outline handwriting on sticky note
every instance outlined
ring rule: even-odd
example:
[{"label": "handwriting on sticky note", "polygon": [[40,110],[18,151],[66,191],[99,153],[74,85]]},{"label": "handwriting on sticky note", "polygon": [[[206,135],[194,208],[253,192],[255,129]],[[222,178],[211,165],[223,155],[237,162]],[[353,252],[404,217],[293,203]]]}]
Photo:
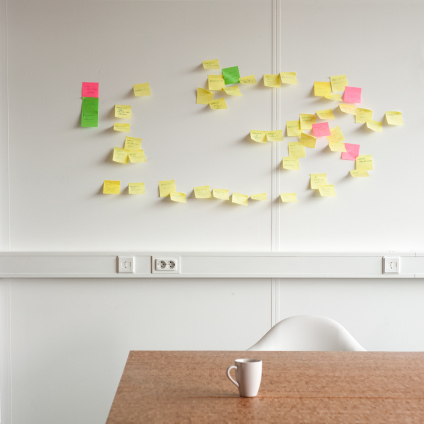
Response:
[{"label": "handwriting on sticky note", "polygon": [[220,69],[219,59],[214,59],[212,60],[208,60],[202,61],[203,67],[205,69]]},{"label": "handwriting on sticky note", "polygon": [[297,80],[297,76],[295,72],[280,72],[280,74],[281,82],[285,84],[296,85],[298,84]]},{"label": "handwriting on sticky note", "polygon": [[223,189],[213,189],[213,197],[218,199],[225,200],[229,200],[229,190]]},{"label": "handwriting on sticky note", "polygon": [[332,120],[336,118],[335,117],[333,113],[332,109],[328,109],[326,110],[321,110],[316,112],[316,113],[320,119],[328,120]]},{"label": "handwriting on sticky note", "polygon": [[283,157],[282,161],[282,165],[283,169],[292,170],[296,171],[299,170],[299,159],[297,158],[287,157]]},{"label": "handwriting on sticky note", "polygon": [[103,189],[103,194],[120,194],[120,181],[106,180],[104,180]]},{"label": "handwriting on sticky note", "polygon": [[200,186],[198,187],[194,187],[194,193],[196,198],[204,199],[207,198],[211,198],[211,191],[210,186]]},{"label": "handwriting on sticky note", "polygon": [[304,146],[310,148],[315,148],[316,144],[316,137],[307,134],[302,132],[301,135],[299,142],[300,143]]},{"label": "handwriting on sticky note", "polygon": [[281,86],[280,81],[280,75],[278,74],[264,74],[264,85],[268,87],[271,87],[278,88]]},{"label": "handwriting on sticky note", "polygon": [[239,80],[241,84],[257,84],[257,81],[255,75],[249,75],[251,76],[241,77],[240,76],[240,80]]},{"label": "handwriting on sticky note", "polygon": [[113,129],[116,131],[126,132],[130,132],[130,124],[123,124],[115,123]]},{"label": "handwriting on sticky note", "polygon": [[348,104],[340,104],[339,107],[342,112],[349,114],[355,115],[356,113],[356,107],[353,103],[352,105]]},{"label": "handwriting on sticky note", "polygon": [[346,152],[346,148],[344,143],[336,142],[338,143],[333,143],[329,142],[329,147],[331,151],[338,152]]},{"label": "handwriting on sticky note", "polygon": [[115,117],[118,118],[131,119],[131,106],[129,105],[115,105]]},{"label": "handwriting on sticky note", "polygon": [[320,189],[318,188],[324,185],[327,185],[327,178],[326,173],[321,173],[319,174],[310,174],[310,181],[311,189]]},{"label": "handwriting on sticky note", "polygon": [[91,97],[98,98],[99,96],[99,83],[97,82],[83,82],[82,85],[82,97]]},{"label": "handwriting on sticky note", "polygon": [[126,136],[125,141],[124,148],[128,150],[140,150],[141,148],[142,139],[140,138]]},{"label": "handwriting on sticky note", "polygon": [[305,146],[299,142],[289,142],[288,144],[289,156],[292,158],[297,158],[297,159],[306,157]]},{"label": "handwriting on sticky note", "polygon": [[312,124],[315,124],[316,122],[316,116],[311,114],[300,114],[299,117],[300,117],[299,122],[300,120],[300,129],[303,130],[307,130],[312,129]]},{"label": "handwriting on sticky note", "polygon": [[197,91],[197,102],[195,103],[199,104],[208,105],[210,101],[214,100],[213,99],[213,94],[211,91],[200,88],[198,88]]},{"label": "handwriting on sticky note", "polygon": [[176,192],[172,192],[171,194],[170,192],[170,197],[171,201],[182,203],[186,203],[186,196],[184,193]]},{"label": "handwriting on sticky note", "polygon": [[222,75],[224,79],[225,85],[234,84],[239,82],[240,76],[239,70],[238,66],[232,66],[234,67],[223,68],[222,71]]},{"label": "handwriting on sticky note", "polygon": [[231,86],[229,87],[224,87],[223,90],[224,90],[226,94],[233,96],[242,96],[242,94],[238,86]]},{"label": "handwriting on sticky note", "polygon": [[327,96],[324,96],[326,99],[336,101],[341,101],[342,99],[341,100],[341,95],[339,94],[335,94],[333,93]]},{"label": "handwriting on sticky note", "polygon": [[331,86],[333,92],[337,92],[344,91],[346,86],[348,85],[348,83],[346,75],[336,75],[338,76],[334,76],[330,77]]},{"label": "handwriting on sticky note", "polygon": [[282,130],[276,130],[274,131],[267,131],[266,133],[267,141],[283,141],[283,137]]},{"label": "handwriting on sticky note", "polygon": [[128,154],[129,159],[131,163],[135,163],[146,162],[146,158],[144,152],[144,150],[139,150],[135,151],[130,151]]},{"label": "handwriting on sticky note", "polygon": [[315,137],[322,137],[331,136],[331,134],[328,122],[324,122],[322,123],[312,124],[312,131]]},{"label": "handwriting on sticky note", "polygon": [[346,152],[342,153],[341,158],[341,159],[346,160],[350,160],[354,161],[359,154],[360,145],[348,143],[345,143]]},{"label": "handwriting on sticky note", "polygon": [[314,82],[314,95],[317,96],[323,97],[331,95],[331,86],[330,82],[316,82],[318,81]]},{"label": "handwriting on sticky note", "polygon": [[175,180],[162,180],[164,181],[159,181],[159,193],[160,197],[166,197],[171,193],[177,192],[176,191],[176,189]]},{"label": "handwriting on sticky note", "polygon": [[324,185],[319,187],[319,191],[321,196],[326,197],[333,197],[337,196],[334,186],[335,185]]},{"label": "handwriting on sticky note", "polygon": [[403,125],[403,119],[402,114],[401,112],[393,111],[389,111],[384,115],[386,115],[386,119],[388,124],[391,125]]},{"label": "handwriting on sticky note", "polygon": [[350,172],[351,176],[356,178],[359,177],[369,177],[369,175],[367,171],[365,170],[351,170]]},{"label": "handwriting on sticky note", "polygon": [[281,193],[280,196],[282,202],[287,203],[296,203],[298,202],[296,193]]},{"label": "handwriting on sticky note", "polygon": [[261,194],[257,194],[251,195],[251,199],[254,200],[266,201],[268,200],[267,195],[266,193],[259,193]]},{"label": "handwriting on sticky note", "polygon": [[349,103],[361,103],[361,95],[362,89],[357,87],[353,87],[347,86],[346,85],[344,94],[343,101]]},{"label": "handwriting on sticky note", "polygon": [[339,126],[332,128],[330,130],[331,135],[326,137],[329,143],[338,143],[345,140],[344,136]]},{"label": "handwriting on sticky note", "polygon": [[145,194],[145,183],[129,183],[128,186],[128,190],[129,194]]},{"label": "handwriting on sticky note", "polygon": [[225,85],[224,79],[222,75],[208,75],[208,87],[209,91],[220,91]]},{"label": "handwriting on sticky note", "polygon": [[140,84],[137,84],[133,85],[134,95],[138,97],[143,96],[149,96],[151,95],[151,91],[149,83],[144,83]]},{"label": "handwriting on sticky note", "polygon": [[248,196],[243,194],[235,193],[233,193],[232,196],[232,203],[234,203],[239,204],[244,206],[248,206]]},{"label": "handwriting on sticky note", "polygon": [[366,109],[362,108],[357,108],[356,111],[355,123],[365,123],[369,120],[372,120],[373,111],[371,110]]},{"label": "handwriting on sticky note", "polygon": [[382,126],[382,122],[370,120],[369,119],[366,123],[368,129],[370,129],[377,132],[382,132],[383,130]]},{"label": "handwriting on sticky note", "polygon": [[252,130],[250,132],[250,137],[253,141],[263,143],[267,142],[266,141],[267,132],[266,131]]},{"label": "handwriting on sticky note", "polygon": [[99,99],[94,97],[82,97],[81,120],[81,127],[98,127],[98,111]]},{"label": "handwriting on sticky note", "polygon": [[361,155],[356,157],[356,170],[373,170],[373,160],[372,155]]},{"label": "handwriting on sticky note", "polygon": [[113,161],[118,163],[127,164],[128,162],[128,154],[130,151],[126,149],[122,148],[115,147],[114,149],[113,156]]},{"label": "handwriting on sticky note", "polygon": [[287,136],[291,137],[295,136],[299,137],[301,134],[300,123],[299,119],[298,121],[288,121],[286,122],[287,130]]},{"label": "handwriting on sticky note", "polygon": [[216,110],[220,110],[227,109],[227,105],[224,98],[218,98],[220,99],[212,100],[209,103],[210,108]]}]

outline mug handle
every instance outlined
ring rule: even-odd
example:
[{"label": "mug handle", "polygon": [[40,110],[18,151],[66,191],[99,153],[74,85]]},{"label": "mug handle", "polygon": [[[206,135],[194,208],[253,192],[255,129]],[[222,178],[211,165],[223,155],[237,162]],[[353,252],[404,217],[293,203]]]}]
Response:
[{"label": "mug handle", "polygon": [[227,376],[238,388],[239,386],[238,382],[233,379],[230,374],[231,369],[237,369],[237,366],[233,365],[227,368]]}]

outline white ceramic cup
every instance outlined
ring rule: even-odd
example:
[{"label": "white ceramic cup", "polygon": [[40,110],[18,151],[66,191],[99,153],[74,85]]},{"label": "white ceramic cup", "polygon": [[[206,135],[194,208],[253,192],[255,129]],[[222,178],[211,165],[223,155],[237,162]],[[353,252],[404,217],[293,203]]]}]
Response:
[{"label": "white ceramic cup", "polygon": [[[235,359],[235,365],[230,366],[227,370],[227,375],[230,380],[237,386],[239,390],[240,396],[245,397],[255,397],[258,393],[261,382],[262,372],[262,360],[254,359]],[[232,368],[236,369],[236,381],[231,377],[230,372]]]}]

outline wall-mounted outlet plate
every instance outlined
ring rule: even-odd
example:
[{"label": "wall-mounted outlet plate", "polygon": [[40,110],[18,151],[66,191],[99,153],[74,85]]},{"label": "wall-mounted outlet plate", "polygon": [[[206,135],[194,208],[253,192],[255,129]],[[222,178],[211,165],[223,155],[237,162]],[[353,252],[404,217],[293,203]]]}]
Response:
[{"label": "wall-mounted outlet plate", "polygon": [[399,274],[400,272],[400,257],[383,257],[383,274]]},{"label": "wall-mounted outlet plate", "polygon": [[152,257],[152,273],[170,274],[174,273],[180,273],[181,266],[181,262],[180,257]]},{"label": "wall-mounted outlet plate", "polygon": [[118,256],[118,273],[134,273],[135,271],[135,259],[134,257],[124,256]]}]

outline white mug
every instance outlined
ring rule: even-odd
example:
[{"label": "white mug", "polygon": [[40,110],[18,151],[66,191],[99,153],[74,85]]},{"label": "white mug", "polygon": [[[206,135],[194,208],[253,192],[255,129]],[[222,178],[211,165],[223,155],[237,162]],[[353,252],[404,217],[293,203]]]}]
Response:
[{"label": "white mug", "polygon": [[[239,390],[240,396],[245,397],[255,397],[258,393],[261,381],[262,371],[262,361],[257,359],[235,359],[235,365],[228,367],[227,371],[227,375],[230,380],[237,386]],[[236,381],[230,376],[230,372],[234,367],[236,370]]]}]

